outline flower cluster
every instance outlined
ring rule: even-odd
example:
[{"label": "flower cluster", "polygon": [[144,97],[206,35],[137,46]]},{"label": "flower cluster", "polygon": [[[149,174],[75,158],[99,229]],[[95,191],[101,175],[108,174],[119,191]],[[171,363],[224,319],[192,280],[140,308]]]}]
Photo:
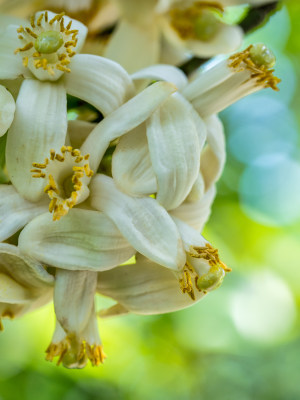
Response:
[{"label": "flower cluster", "polygon": [[[104,1],[97,5],[101,22],[98,27],[102,38],[106,27],[118,23],[103,45],[96,40],[93,49],[100,45],[98,54],[80,54],[89,30],[83,23],[68,17],[60,9],[61,5],[72,14],[92,15],[93,1],[51,1],[57,13],[47,10],[37,12],[26,21],[11,16],[4,18],[0,36],[0,135],[8,134],[0,151],[6,159],[2,169],[8,180],[0,185],[0,329],[4,326],[2,319],[19,316],[53,299],[56,317],[56,328],[45,357],[69,368],[83,368],[89,359],[92,365],[99,365],[106,358],[98,331],[97,318],[129,313],[154,314],[171,312],[193,305],[211,291],[219,287],[230,268],[221,260],[218,250],[200,234],[209,217],[216,192],[216,183],[223,171],[226,155],[224,130],[217,113],[244,96],[268,87],[277,90],[278,79],[273,74],[274,56],[264,44],[255,44],[187,77],[176,65],[192,55],[207,57],[232,52],[241,44],[243,35],[240,27],[226,24],[222,19],[224,8],[240,1],[228,1],[130,0]],[[68,94],[95,108],[99,117],[97,121],[68,120]],[[116,303],[107,310],[95,310],[96,293],[112,298]],[[42,1],[40,5],[50,7],[50,2]]]}]

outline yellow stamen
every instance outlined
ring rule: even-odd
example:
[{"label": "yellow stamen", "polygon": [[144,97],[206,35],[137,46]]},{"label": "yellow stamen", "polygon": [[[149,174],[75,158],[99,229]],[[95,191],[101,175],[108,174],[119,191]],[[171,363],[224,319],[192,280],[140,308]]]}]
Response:
[{"label": "yellow stamen", "polygon": [[30,28],[26,27],[25,29],[27,33],[33,37],[33,38],[37,38],[39,36],[33,32]]},{"label": "yellow stamen", "polygon": [[33,44],[34,43],[30,42],[28,43],[22,48],[17,48],[14,53],[17,54],[19,52],[30,50],[33,46]]},{"label": "yellow stamen", "polygon": [[[70,146],[64,146],[60,149],[62,154],[57,154],[54,150],[50,150],[50,162],[47,157],[44,163],[33,163],[33,169],[31,171],[36,178],[48,178],[48,182],[44,188],[44,192],[47,193],[50,199],[49,210],[53,215],[53,220],[59,220],[60,218],[68,213],[69,209],[75,206],[79,200],[79,197],[84,189],[82,179],[85,176],[89,178],[92,177],[93,173],[88,164],[80,165],[75,164],[78,158],[81,158],[81,162],[86,161],[87,157],[82,157],[79,149],[74,149]],[[56,164],[55,168],[61,169],[67,168],[63,174],[64,177],[62,182],[57,182],[55,176],[50,172],[52,167],[51,162],[57,163],[61,163],[61,167]],[[51,169],[47,174],[47,168]],[[70,168],[72,164],[72,170]],[[43,169],[46,172],[42,172]]]},{"label": "yellow stamen", "polygon": [[254,79],[258,86],[269,87],[276,91],[279,91],[277,84],[282,80],[273,75],[274,69],[269,69],[268,65],[264,65],[262,64],[258,65],[255,62],[256,59],[251,55],[252,50],[254,46],[251,45],[244,50],[244,51],[236,53],[229,58],[229,67],[230,67],[238,71],[238,72],[246,70],[250,71],[251,75],[249,79]]},{"label": "yellow stamen", "polygon": [[213,290],[220,286],[224,278],[225,272],[229,272],[232,270],[222,262],[219,257],[218,250],[214,248],[208,243],[202,247],[192,247],[188,255],[193,258],[204,259],[209,264],[210,268],[208,272],[204,273],[199,276],[195,269],[188,260],[182,272],[182,274],[179,280],[181,291],[188,294],[192,300],[195,300],[195,289],[199,292],[207,293],[207,291]]}]

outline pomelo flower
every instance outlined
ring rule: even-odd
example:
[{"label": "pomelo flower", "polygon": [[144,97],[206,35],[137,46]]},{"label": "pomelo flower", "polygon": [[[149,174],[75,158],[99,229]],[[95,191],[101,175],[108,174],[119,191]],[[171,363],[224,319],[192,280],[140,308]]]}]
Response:
[{"label": "pomelo flower", "polygon": [[[88,155],[68,145],[61,148],[61,153],[51,149],[46,160],[39,159],[31,168],[32,180],[41,182],[42,190],[31,202],[22,197],[12,185],[0,185],[0,229],[1,239],[5,240],[26,225],[19,237],[19,250],[26,257],[34,258],[44,265],[49,265],[55,268],[54,306],[57,318],[57,326],[52,342],[47,351],[49,361],[58,356],[58,361],[71,368],[84,366],[88,359],[96,366],[105,359],[96,325],[93,301],[96,288],[98,271],[113,268],[133,256],[136,251],[122,235],[114,223],[104,214],[89,206],[90,182],[94,177],[91,167],[96,171],[110,142],[126,131],[134,128],[145,120],[175,90],[174,86],[165,82],[158,82],[145,90],[105,118],[90,134],[87,143],[93,151]],[[172,244],[174,248],[179,236],[173,223],[173,230],[163,244],[154,242],[158,247],[158,252]],[[166,221],[161,221],[162,229],[166,229],[169,221],[166,211],[161,207],[158,211]],[[73,133],[71,128],[68,133],[68,139],[72,145]],[[27,171],[18,170],[20,181]],[[31,184],[26,189],[31,192]],[[75,142],[79,138],[75,133]]]},{"label": "pomelo flower", "polygon": [[161,65],[149,67],[131,75],[136,83],[152,80],[171,80],[179,89],[178,93],[174,94],[154,112],[146,122],[120,138],[112,157],[112,175],[115,183],[120,190],[132,196],[145,196],[155,194],[157,201],[169,211],[183,209],[191,209],[194,201],[196,209],[197,203],[205,194],[207,200],[214,197],[214,183],[220,177],[225,161],[225,143],[222,123],[214,115],[242,97],[267,87],[277,90],[278,78],[274,77],[272,67],[276,59],[263,44],[257,44],[218,63],[210,69],[200,72],[190,83],[183,73],[174,67]]},{"label": "pomelo flower", "polygon": [[[9,25],[0,36],[0,79],[14,79],[20,76],[24,77],[16,103],[16,110],[15,119],[8,134],[6,152],[7,168],[10,179],[22,196],[31,201],[38,198],[37,193],[41,193],[41,185],[31,180],[30,169],[33,160],[47,157],[50,147],[57,151],[65,144],[67,129],[66,93],[70,94],[80,98],[96,107],[105,116],[117,108],[131,96],[132,82],[125,70],[117,64],[109,60],[91,55],[77,54],[81,49],[86,35],[87,29],[84,25],[61,14],[55,14],[45,11],[38,13],[27,22],[20,26]],[[25,171],[21,179],[17,171],[21,170]]]},{"label": "pomelo flower", "polygon": [[241,43],[243,35],[241,28],[223,23],[218,14],[223,11],[222,2],[188,1],[180,1],[174,2],[151,0],[140,1],[134,0],[117,0],[120,12],[120,20],[103,55],[120,63],[131,73],[140,69],[159,62],[164,62],[175,64],[184,60],[190,53],[199,56],[211,56],[222,53],[228,53],[237,49]]}]

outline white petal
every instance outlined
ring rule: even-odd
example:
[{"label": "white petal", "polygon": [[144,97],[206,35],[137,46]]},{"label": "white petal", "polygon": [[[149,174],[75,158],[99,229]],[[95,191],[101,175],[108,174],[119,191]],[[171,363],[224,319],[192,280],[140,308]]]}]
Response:
[{"label": "white petal", "polygon": [[95,127],[96,124],[94,123],[89,122],[81,120],[71,120],[69,121],[68,122],[68,134],[71,146],[76,149],[80,148],[83,143],[88,136]]},{"label": "white petal", "polygon": [[219,178],[223,170],[225,164],[226,158],[226,146],[223,125],[221,121],[216,115],[213,115],[205,120],[207,127],[208,134],[207,139],[208,145],[204,150],[201,156],[201,172],[205,182],[205,189],[208,190]]},{"label": "white petal", "polygon": [[31,294],[29,290],[18,283],[14,279],[7,275],[0,272],[0,304],[3,303],[17,304],[28,303],[31,299]]},{"label": "white petal", "polygon": [[179,90],[183,89],[187,84],[188,80],[185,74],[178,68],[168,65],[159,64],[161,65],[155,65],[145,68],[134,73],[131,76],[133,80],[147,79],[156,80],[161,80],[173,83]]},{"label": "white petal", "polygon": [[182,96],[172,96],[158,109],[153,114],[147,123],[147,134],[152,165],[157,178],[158,187],[157,194],[157,201],[167,209],[173,209],[183,202],[190,191],[198,175],[200,166],[200,152],[206,136],[206,128],[202,131],[201,146],[199,142],[198,131],[195,126],[192,106]]},{"label": "white petal", "polygon": [[151,163],[147,140],[145,124],[142,124],[130,132],[120,138],[112,157],[112,175],[116,184],[120,190],[130,195],[134,196],[149,195],[157,191],[157,184],[155,175]]},{"label": "white petal", "polygon": [[82,154],[90,154],[89,164],[92,170],[96,171],[105,152],[111,141],[121,136],[135,128],[146,120],[154,112],[156,108],[160,106],[176,89],[172,84],[165,82],[157,82],[144,90],[101,121],[91,133],[81,148]]},{"label": "white petal", "polygon": [[0,85],[0,136],[3,136],[6,132],[10,126],[13,120],[15,109],[15,102],[11,94],[10,93],[4,86]]},{"label": "white petal", "polygon": [[46,203],[33,203],[29,202],[22,198],[12,185],[2,184],[4,185],[0,185],[0,242],[7,239],[14,234],[24,226],[31,220],[35,217],[47,211],[48,207]]},{"label": "white petal", "polygon": [[67,333],[72,333],[79,337],[82,330],[86,327],[93,309],[95,292],[97,281],[97,273],[89,271],[70,271],[57,269],[55,278],[54,301],[55,314],[60,324]]},{"label": "white petal", "polygon": [[[176,311],[190,306],[196,303],[188,295],[181,292],[178,280],[173,272],[141,257],[136,264],[121,266],[109,271],[98,274],[98,284],[97,289],[101,294],[114,298],[124,308],[131,312],[138,314],[158,314]],[[195,290],[196,302],[205,295]]]},{"label": "white petal", "polygon": [[204,194],[205,190],[205,183],[203,177],[201,173],[199,173],[197,178],[189,194],[186,199],[186,201],[190,202],[194,202],[200,200]]},{"label": "white petal", "polygon": [[33,162],[43,163],[45,158],[49,156],[50,148],[58,152],[65,141],[67,126],[66,95],[64,86],[60,83],[41,82],[37,80],[27,79],[23,81],[16,104],[16,111],[13,123],[8,133],[6,151],[7,168],[11,181],[23,197],[31,201],[37,201],[42,195],[45,184],[43,179],[33,179],[31,171]]},{"label": "white petal", "polygon": [[111,220],[103,214],[96,211],[85,210],[81,209],[72,209],[69,213],[58,221],[53,222],[51,213],[43,214],[36,218],[23,229],[19,238],[19,247],[26,254],[28,254],[41,262],[60,268],[72,270],[95,270],[99,271],[111,268],[124,262],[134,255],[135,251],[123,237],[117,228]]},{"label": "white petal", "polygon": [[119,65],[112,61],[99,56],[84,54],[80,54],[74,56],[70,65],[71,72],[63,75],[66,87],[67,93],[77,97],[91,104],[99,110],[105,115],[110,113],[119,107],[122,103],[128,99],[131,94],[133,89],[131,79],[124,69]]},{"label": "white petal", "polygon": [[174,221],[180,233],[184,246],[185,250],[189,253],[191,246],[200,247],[205,246],[207,242],[207,240],[205,240],[203,236],[201,236],[199,232],[192,228],[187,224],[179,219],[175,217],[173,217],[173,221]]},{"label": "white petal", "polygon": [[40,263],[22,254],[18,247],[4,243],[0,243],[0,271],[9,275],[20,284],[32,291],[32,296],[37,294],[37,289],[42,289],[43,292],[48,287],[53,285],[54,279],[52,275],[50,275]]},{"label": "white petal", "polygon": [[238,49],[242,42],[243,38],[243,33],[242,29],[238,26],[234,26],[222,24],[217,34],[210,40],[206,42],[198,40],[189,40],[185,41],[185,47],[189,50],[195,55],[199,57],[210,57],[221,54],[229,53],[234,51]]},{"label": "white petal", "polygon": [[135,249],[149,258],[168,268],[176,270],[181,268],[185,263],[185,254],[182,247],[181,240],[175,225],[164,208],[159,205],[155,199],[149,197],[143,198],[133,198],[118,191],[112,179],[103,175],[98,175],[91,181],[91,204],[95,208],[105,212],[115,223],[122,233]]},{"label": "white petal", "polygon": [[[8,4],[1,4],[0,8],[1,12],[0,17],[0,34],[2,34],[9,25],[13,25],[17,26],[24,25],[25,22],[26,24],[26,20],[25,19],[10,15],[6,15],[5,13],[9,10],[6,10],[6,6],[8,6],[14,2],[11,0],[9,0],[5,2]],[[3,3],[3,2],[4,1],[0,2]]]},{"label": "white petal", "polygon": [[130,74],[140,69],[157,63],[159,58],[159,32],[158,27],[155,23],[143,25],[129,22],[125,20],[121,20],[121,21],[114,32],[110,41],[109,42],[104,54],[106,57],[115,61],[122,65]]},{"label": "white petal", "polygon": [[183,221],[196,230],[200,232],[203,230],[204,226],[208,219],[210,215],[211,211],[211,207],[214,200],[216,194],[216,190],[215,186],[211,186],[211,187],[204,195],[199,201],[194,202],[186,201],[174,210],[170,211],[170,215],[178,218]]},{"label": "white petal", "polygon": [[20,27],[15,25],[11,25],[6,28],[6,30],[0,34],[0,79],[14,79],[26,72],[26,70],[22,63],[22,58],[18,54],[14,54],[15,50],[20,47],[20,42],[17,36],[17,29]]}]

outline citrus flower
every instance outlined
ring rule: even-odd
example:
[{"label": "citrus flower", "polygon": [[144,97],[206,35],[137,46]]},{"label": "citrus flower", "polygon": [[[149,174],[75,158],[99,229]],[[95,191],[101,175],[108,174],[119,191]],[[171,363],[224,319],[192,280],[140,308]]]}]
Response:
[{"label": "citrus flower", "polygon": [[118,62],[126,68],[130,73],[150,65],[165,61],[171,64],[176,64],[186,59],[190,53],[199,56],[211,56],[221,53],[228,53],[237,49],[241,43],[243,35],[240,27],[224,24],[219,15],[223,10],[222,2],[188,1],[173,2],[152,0],[139,1],[135,0],[117,0],[120,13],[120,20],[105,50],[104,55]]},{"label": "citrus flower", "polygon": [[[8,133],[6,152],[7,169],[11,180],[21,195],[31,201],[38,198],[37,193],[41,193],[41,185],[31,179],[30,168],[33,161],[41,157],[46,158],[51,147],[57,151],[64,145],[66,139],[67,125],[66,93],[76,96],[96,107],[105,116],[117,108],[130,97],[132,82],[125,70],[117,64],[109,60],[91,55],[78,54],[83,44],[87,30],[84,25],[61,14],[55,14],[45,11],[38,13],[27,22],[20,26],[9,25],[0,36],[0,79],[13,80],[21,76],[25,78],[22,82],[16,104],[15,119]],[[21,170],[25,171],[20,180],[17,172]],[[16,157],[16,153],[23,156]]]}]

